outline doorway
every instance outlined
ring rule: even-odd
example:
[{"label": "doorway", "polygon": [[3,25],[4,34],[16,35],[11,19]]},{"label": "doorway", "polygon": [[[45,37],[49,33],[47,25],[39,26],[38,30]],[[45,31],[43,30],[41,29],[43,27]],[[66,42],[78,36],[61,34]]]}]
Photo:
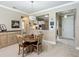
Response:
[{"label": "doorway", "polygon": [[21,19],[21,26],[22,34],[26,34],[27,33],[28,35],[29,31],[29,20],[28,16],[22,16]]},{"label": "doorway", "polygon": [[[77,10],[73,9],[74,10],[62,11],[62,12],[58,12],[56,13],[56,20],[57,20],[57,24],[56,24],[57,26],[56,26],[57,31],[56,31],[56,38],[57,38],[57,40],[59,39],[61,41],[62,40],[64,41],[64,38],[66,42],[65,43],[67,42],[68,43],[69,42],[69,45],[71,43],[72,40],[74,42],[75,39],[75,12]],[[70,42],[69,42],[70,41]]]}]

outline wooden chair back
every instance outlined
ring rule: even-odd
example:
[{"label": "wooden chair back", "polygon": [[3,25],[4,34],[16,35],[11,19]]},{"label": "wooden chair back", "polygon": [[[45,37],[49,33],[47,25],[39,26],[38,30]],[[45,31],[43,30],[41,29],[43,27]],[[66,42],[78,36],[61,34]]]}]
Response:
[{"label": "wooden chair back", "polygon": [[38,44],[37,42],[38,46],[40,44],[42,44],[43,34],[39,34],[38,37]]},{"label": "wooden chair back", "polygon": [[23,37],[22,35],[16,35],[18,44],[20,44],[24,42]]}]

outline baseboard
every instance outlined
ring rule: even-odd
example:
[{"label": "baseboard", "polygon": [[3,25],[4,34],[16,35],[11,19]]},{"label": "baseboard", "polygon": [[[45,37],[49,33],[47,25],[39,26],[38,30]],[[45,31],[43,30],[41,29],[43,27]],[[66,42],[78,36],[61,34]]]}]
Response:
[{"label": "baseboard", "polygon": [[79,50],[79,47],[74,48],[77,50]]},{"label": "baseboard", "polygon": [[56,43],[57,42],[52,42],[47,40],[43,40],[44,42],[55,45]]}]

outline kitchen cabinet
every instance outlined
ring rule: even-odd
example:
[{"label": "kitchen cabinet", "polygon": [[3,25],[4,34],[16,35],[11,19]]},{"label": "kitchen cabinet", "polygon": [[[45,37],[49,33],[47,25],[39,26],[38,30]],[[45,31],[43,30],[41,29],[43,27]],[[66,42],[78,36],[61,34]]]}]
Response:
[{"label": "kitchen cabinet", "polygon": [[17,43],[17,39],[16,36],[17,34],[21,34],[21,31],[8,31],[6,32],[1,32],[0,35],[0,48],[4,47]]}]

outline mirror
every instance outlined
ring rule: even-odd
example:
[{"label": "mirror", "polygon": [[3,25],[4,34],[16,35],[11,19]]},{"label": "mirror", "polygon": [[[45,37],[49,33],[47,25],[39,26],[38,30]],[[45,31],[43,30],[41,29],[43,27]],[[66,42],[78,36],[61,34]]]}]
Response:
[{"label": "mirror", "polygon": [[36,29],[39,30],[48,30],[49,28],[49,15],[47,13],[46,15],[36,16],[37,25],[36,23],[37,26]]},{"label": "mirror", "polygon": [[34,20],[30,20],[30,24],[29,22],[31,29],[36,30],[49,30],[49,14],[45,14],[47,15],[36,16],[36,17]]}]

